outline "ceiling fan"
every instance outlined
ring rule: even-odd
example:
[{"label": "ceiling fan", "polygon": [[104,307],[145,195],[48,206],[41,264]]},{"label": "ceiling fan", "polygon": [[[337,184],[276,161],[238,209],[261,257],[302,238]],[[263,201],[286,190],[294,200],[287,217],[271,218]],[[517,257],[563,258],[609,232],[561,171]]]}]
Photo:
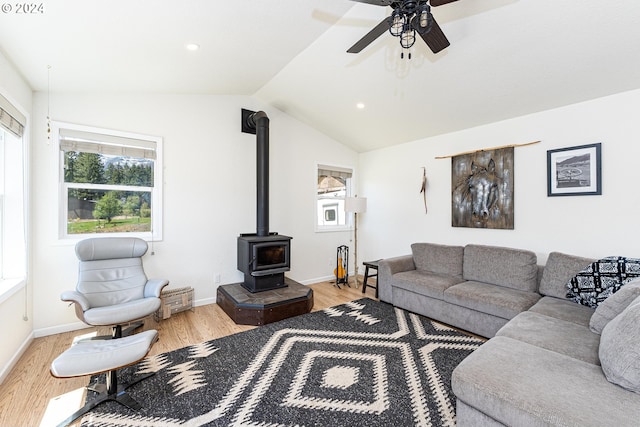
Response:
[{"label": "ceiling fan", "polygon": [[382,21],[361,39],[348,49],[347,53],[358,53],[366,47],[385,32],[388,31],[393,35],[400,38],[400,44],[405,49],[409,49],[415,42],[417,33],[434,53],[438,53],[450,45],[450,43],[431,14],[431,8],[450,3],[458,0],[351,0],[357,2],[380,6],[390,6],[393,10],[392,14]]}]

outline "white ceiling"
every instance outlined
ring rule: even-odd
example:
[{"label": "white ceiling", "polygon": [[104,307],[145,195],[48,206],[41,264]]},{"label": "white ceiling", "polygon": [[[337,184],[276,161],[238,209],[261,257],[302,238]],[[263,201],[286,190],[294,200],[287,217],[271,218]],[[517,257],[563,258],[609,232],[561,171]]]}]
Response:
[{"label": "white ceiling", "polygon": [[[640,1],[634,0],[461,0],[431,10],[452,45],[435,56],[419,39],[412,51],[412,59],[401,59],[398,39],[386,33],[356,56],[345,51],[389,13],[391,9],[344,0],[53,0],[43,2],[44,13],[22,14],[0,11],[0,51],[18,68],[35,91],[47,91],[49,73],[51,92],[148,92],[253,95],[361,152],[476,126],[625,91],[640,88]],[[185,50],[186,42],[202,46],[196,53]],[[367,106],[361,110],[355,107],[359,101]]]}]

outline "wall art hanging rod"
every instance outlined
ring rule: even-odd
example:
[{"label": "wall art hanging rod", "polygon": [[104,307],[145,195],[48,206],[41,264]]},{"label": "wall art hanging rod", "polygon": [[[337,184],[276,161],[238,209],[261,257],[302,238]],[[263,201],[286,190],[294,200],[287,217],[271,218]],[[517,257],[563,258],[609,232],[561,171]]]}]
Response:
[{"label": "wall art hanging rod", "polygon": [[530,142],[521,144],[514,144],[506,145],[495,147],[482,149],[463,152],[451,155],[440,156],[436,156],[435,159],[444,159],[462,155],[485,151],[494,150],[505,148],[526,146],[536,144],[542,141],[534,141]]}]

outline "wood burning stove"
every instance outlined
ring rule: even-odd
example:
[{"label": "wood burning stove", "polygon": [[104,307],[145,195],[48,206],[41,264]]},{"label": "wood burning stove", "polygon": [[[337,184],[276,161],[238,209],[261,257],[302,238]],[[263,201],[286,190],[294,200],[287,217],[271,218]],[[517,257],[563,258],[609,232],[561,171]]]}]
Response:
[{"label": "wood burning stove", "polygon": [[244,279],[243,286],[251,292],[257,292],[285,287],[284,272],[290,270],[290,246],[291,237],[280,235],[276,233],[271,233],[267,236],[259,236],[255,234],[241,234],[238,238],[237,253],[238,269],[244,273]]},{"label": "wood burning stove", "polygon": [[291,237],[281,235],[269,231],[269,119],[263,111],[255,112],[242,109],[242,132],[256,134],[257,153],[256,157],[257,181],[257,228],[256,233],[247,233],[239,235],[237,246],[237,268],[244,273],[244,281],[242,286],[251,292],[259,292],[286,287],[284,273],[290,270]]}]

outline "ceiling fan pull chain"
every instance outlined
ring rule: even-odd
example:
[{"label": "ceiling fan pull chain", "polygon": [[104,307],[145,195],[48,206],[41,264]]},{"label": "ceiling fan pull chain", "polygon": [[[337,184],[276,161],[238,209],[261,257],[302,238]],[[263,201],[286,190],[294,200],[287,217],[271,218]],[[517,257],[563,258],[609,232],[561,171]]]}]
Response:
[{"label": "ceiling fan pull chain", "polygon": [[[408,51],[407,55],[407,59],[410,60],[412,56],[411,51]],[[401,59],[404,59],[404,51],[405,50],[401,51],[401,56],[400,54]]]}]

